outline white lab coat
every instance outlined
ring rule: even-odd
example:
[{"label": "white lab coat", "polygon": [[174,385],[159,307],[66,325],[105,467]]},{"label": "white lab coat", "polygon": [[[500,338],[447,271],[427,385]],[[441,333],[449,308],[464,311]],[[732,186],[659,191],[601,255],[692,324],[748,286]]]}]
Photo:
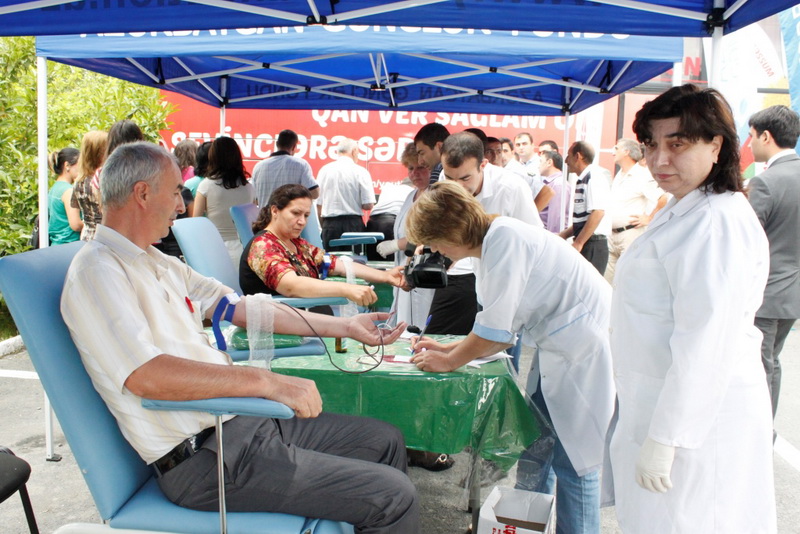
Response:
[{"label": "white lab coat", "polygon": [[[417,288],[410,291],[405,291],[399,288],[394,288],[394,299],[393,303],[395,314],[392,319],[392,325],[403,321],[421,328],[426,323],[435,289]],[[394,225],[394,233],[395,239],[406,237],[405,220],[414,201],[414,196],[418,190],[414,189],[410,192],[396,217]],[[395,265],[405,265],[408,259],[403,250],[395,253]]]},{"label": "white lab coat", "polygon": [[[767,278],[769,257],[767,241],[762,228],[744,196],[738,193],[709,194],[696,189],[678,202],[673,198],[621,257],[617,267],[611,317],[611,342],[619,405],[619,420],[611,440],[610,448],[618,521],[625,534],[692,533],[768,533],[776,531],[772,460],[772,426],[770,401],[760,355],[760,334],[753,324]],[[677,447],[671,477],[674,487],[665,494],[650,493],[636,485],[634,471],[641,446],[647,436],[660,443]]]},{"label": "white lab coat", "polygon": [[605,440],[614,404],[614,390],[608,332],[611,292],[608,284],[592,265],[562,239],[547,231],[508,217],[499,217],[493,221],[484,239],[481,260],[476,262],[477,296],[484,309],[477,314],[473,332],[482,338],[512,344],[515,333],[521,333],[524,345],[539,346],[539,356],[542,391],[556,431],[577,473],[581,476],[600,468],[603,458]]}]

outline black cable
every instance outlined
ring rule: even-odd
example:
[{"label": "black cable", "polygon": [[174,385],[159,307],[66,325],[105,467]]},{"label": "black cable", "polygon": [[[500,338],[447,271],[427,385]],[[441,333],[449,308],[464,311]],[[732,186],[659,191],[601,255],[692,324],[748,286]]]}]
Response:
[{"label": "black cable", "polygon": [[[283,303],[277,303],[294,312],[309,328],[313,332],[314,336],[322,342],[330,362],[334,367],[342,372],[349,374],[362,374],[375,369],[382,363],[384,356],[384,343],[382,330],[378,327],[378,331],[380,338],[380,347],[373,353],[368,352],[365,343],[362,343],[362,349],[364,353],[375,361],[375,365],[367,369],[359,371],[355,371],[344,369],[339,366],[335,363],[331,354],[324,340],[318,333],[304,316],[295,308]],[[380,352],[380,357],[376,358],[377,353]]]}]

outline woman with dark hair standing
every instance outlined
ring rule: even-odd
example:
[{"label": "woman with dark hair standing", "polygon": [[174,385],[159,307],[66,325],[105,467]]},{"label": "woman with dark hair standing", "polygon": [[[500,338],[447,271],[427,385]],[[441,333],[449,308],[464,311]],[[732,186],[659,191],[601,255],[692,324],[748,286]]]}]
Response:
[{"label": "woman with dark hair standing", "polygon": [[108,135],[108,144],[106,157],[112,153],[120,145],[144,140],[144,135],[139,126],[133,121],[128,119],[124,119],[114,123],[109,130]]},{"label": "woman with dark hair standing", "polygon": [[231,138],[222,136],[213,141],[209,154],[209,167],[208,176],[198,185],[192,217],[207,216],[215,224],[227,247],[232,261],[238,267],[242,251],[242,246],[230,214],[230,207],[237,205],[256,202],[255,188],[248,182],[249,173],[245,170],[239,145]]},{"label": "woman with dark hair standing", "polygon": [[203,142],[197,149],[195,157],[194,170],[195,175],[184,183],[184,187],[190,191],[193,197],[196,196],[197,187],[204,179],[208,173],[208,155],[212,142]]},{"label": "woman with dark hair standing", "polygon": [[83,227],[83,222],[80,218],[80,214],[75,210],[68,212],[65,207],[71,202],[73,183],[78,175],[78,166],[79,150],[69,147],[51,153],[48,159],[49,165],[53,173],[57,175],[57,179],[48,192],[48,228],[49,238],[52,245],[72,242],[80,239],[80,232]]},{"label": "woman with dark hair standing", "polygon": [[102,214],[100,203],[99,173],[105,159],[107,151],[108,135],[105,131],[90,131],[84,135],[81,145],[80,154],[78,161],[79,173],[72,190],[72,195],[67,212],[68,218],[74,219],[76,212],[81,214],[84,224],[81,234],[81,239],[87,241],[93,239],[96,227],[101,222]]},{"label": "woman with dark hair standing", "polygon": [[[326,265],[325,252],[299,237],[313,208],[311,194],[307,188],[298,184],[286,184],[274,190],[270,197],[268,205],[262,208],[259,217],[253,225],[254,237],[246,246],[240,262],[240,283],[244,294],[264,293],[279,294],[290,297],[344,297],[362,306],[368,306],[377,301],[377,296],[371,286],[351,284],[323,279],[328,275],[346,276],[345,266],[334,256],[328,256]],[[403,278],[400,267],[388,271],[384,271],[353,262],[353,275],[373,283],[387,283],[398,287],[402,284]]]},{"label": "woman with dark hair standing", "polygon": [[609,445],[618,520],[623,531],[637,533],[776,533],[776,517],[773,476],[771,404],[760,356],[761,335],[754,325],[754,316],[761,303],[769,269],[768,243],[761,225],[742,192],[738,139],[730,106],[717,91],[688,85],[671,89],[643,106],[632,125],[639,141],[645,144],[647,164],[659,186],[673,197],[623,255],[617,265],[612,303],[610,337],[619,406],[617,424]]}]

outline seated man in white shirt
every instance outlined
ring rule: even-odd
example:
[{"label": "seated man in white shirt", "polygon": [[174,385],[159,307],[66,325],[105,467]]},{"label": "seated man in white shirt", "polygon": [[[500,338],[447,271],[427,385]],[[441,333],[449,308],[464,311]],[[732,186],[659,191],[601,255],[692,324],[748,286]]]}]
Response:
[{"label": "seated man in white shirt", "polygon": [[[407,459],[402,435],[394,427],[371,419],[321,413],[322,401],[313,381],[271,373],[267,369],[233,365],[227,354],[213,347],[203,329],[202,320],[220,314],[239,326],[247,326],[247,308],[259,303],[256,297],[244,297],[237,303],[231,289],[149,246],[164,235],[183,209],[181,173],[171,156],[158,145],[141,142],[119,146],[104,164],[102,190],[103,224],[98,225],[96,237],[77,254],[67,274],[61,302],[62,314],[94,385],[116,419],[124,436],[156,473],[161,490],[178,505],[201,510],[218,510],[217,478],[205,474],[217,472],[213,415],[196,412],[152,412],[141,407],[141,399],[186,400],[221,397],[260,397],[283,402],[295,411],[296,417],[286,420],[228,416],[224,436],[228,511],[271,511],[344,521],[355,525],[356,532],[415,533],[420,531],[415,487],[404,473]],[[389,343],[399,336],[405,324],[393,330],[378,330],[374,322],[387,319],[389,314],[364,314],[348,318],[334,318],[262,302],[261,306],[274,306],[274,331],[289,334],[352,337],[370,344]]]}]

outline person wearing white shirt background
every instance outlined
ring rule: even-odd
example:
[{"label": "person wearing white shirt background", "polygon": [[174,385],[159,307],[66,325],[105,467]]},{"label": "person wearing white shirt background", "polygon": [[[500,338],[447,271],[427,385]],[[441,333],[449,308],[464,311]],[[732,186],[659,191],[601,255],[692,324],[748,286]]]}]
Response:
[{"label": "person wearing white shirt background", "polygon": [[512,218],[490,214],[467,190],[441,181],[421,195],[409,212],[406,228],[410,239],[428,244],[432,249],[459,263],[467,259],[475,259],[478,297],[483,308],[476,316],[469,335],[463,340],[446,345],[427,338],[415,340],[413,361],[422,370],[428,372],[450,372],[476,358],[496,353],[514,344],[516,334],[521,335],[524,345],[538,347],[527,389],[537,407],[552,421],[556,436],[553,450],[540,456],[539,469],[532,469],[534,462],[526,462],[517,469],[517,484],[527,490],[556,492],[557,533],[599,534],[599,471],[603,460],[607,431],[614,407],[614,391],[608,329],[611,288],[591,265],[556,235]]},{"label": "person wearing white shirt background", "polygon": [[667,203],[667,195],[659,188],[648,169],[637,164],[642,158],[642,150],[638,142],[631,139],[621,138],[613,148],[615,164],[619,165],[620,169],[611,182],[610,212],[612,231],[608,238],[609,257],[604,276],[609,282],[613,282],[616,263],[621,255],[639,235],[643,233],[654,216]]},{"label": "person wearing white shirt background", "polygon": [[330,240],[339,238],[344,232],[363,232],[365,228],[362,210],[371,210],[376,202],[371,176],[366,169],[358,165],[359,151],[357,143],[352,139],[345,138],[340,141],[337,147],[338,159],[321,167],[317,180],[320,190],[317,207],[321,221],[323,245],[326,251],[343,249],[348,247],[329,247]]}]

